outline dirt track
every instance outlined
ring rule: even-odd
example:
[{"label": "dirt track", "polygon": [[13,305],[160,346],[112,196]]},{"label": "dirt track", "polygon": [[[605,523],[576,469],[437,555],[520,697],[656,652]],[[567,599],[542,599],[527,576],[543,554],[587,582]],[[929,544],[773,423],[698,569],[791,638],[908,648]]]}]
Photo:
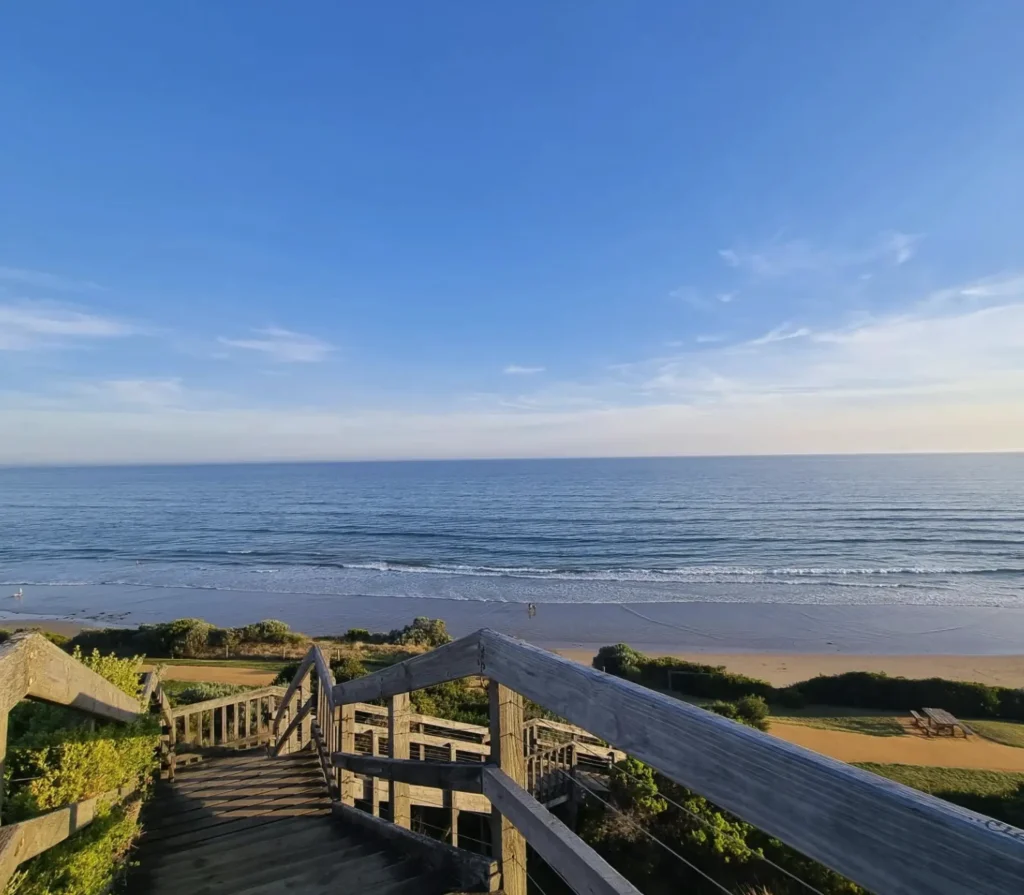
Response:
[{"label": "dirt track", "polygon": [[[167,665],[163,667],[162,678],[168,680],[236,684],[256,687],[271,684],[276,677],[276,673],[263,671],[253,668],[233,667]],[[148,669],[154,666],[144,666]]]},{"label": "dirt track", "polygon": [[1024,771],[1024,749],[1004,745],[987,740],[976,735],[968,738],[928,737],[918,731],[909,731],[903,736],[882,737],[842,731],[820,729],[793,723],[773,722],[770,729],[772,735],[845,762],[872,762],[1013,771]]}]

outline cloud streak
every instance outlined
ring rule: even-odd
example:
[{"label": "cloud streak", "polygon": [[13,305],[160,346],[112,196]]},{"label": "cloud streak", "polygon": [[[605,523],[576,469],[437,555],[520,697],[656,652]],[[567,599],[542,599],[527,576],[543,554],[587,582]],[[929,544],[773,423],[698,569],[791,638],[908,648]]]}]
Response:
[{"label": "cloud streak", "polygon": [[7,282],[37,289],[70,292],[96,291],[102,289],[99,285],[90,281],[78,280],[55,274],[16,267],[0,266],[0,282]]},{"label": "cloud streak", "polygon": [[761,280],[778,279],[803,274],[836,272],[845,269],[880,264],[903,265],[913,258],[923,237],[918,234],[909,234],[897,231],[884,232],[873,244],[861,249],[833,249],[817,247],[803,239],[775,240],[755,248],[739,246],[720,249],[717,254],[727,266]]},{"label": "cloud streak", "polygon": [[510,364],[504,368],[503,373],[507,375],[533,375],[541,373],[545,371],[545,367],[541,366],[526,366],[514,364]]},{"label": "cloud streak", "polygon": [[333,345],[316,337],[276,327],[268,327],[252,331],[255,337],[245,338],[235,338],[219,337],[218,342],[224,346],[245,351],[257,352],[278,363],[317,363],[326,360],[335,349]]},{"label": "cloud streak", "polygon": [[23,302],[0,305],[0,350],[23,351],[43,347],[56,347],[72,340],[105,339],[129,336],[138,333],[138,329],[119,320],[44,302]]}]

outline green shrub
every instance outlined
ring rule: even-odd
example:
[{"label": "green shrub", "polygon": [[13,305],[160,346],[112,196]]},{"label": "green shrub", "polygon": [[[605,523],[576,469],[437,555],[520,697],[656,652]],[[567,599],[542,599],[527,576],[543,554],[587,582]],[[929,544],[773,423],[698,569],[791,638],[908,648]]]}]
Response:
[{"label": "green shrub", "polygon": [[594,659],[592,665],[596,668],[605,672],[631,680],[639,680],[641,675],[641,665],[650,660],[645,656],[622,642],[613,646],[601,647]]},{"label": "green shrub", "polygon": [[6,775],[11,784],[11,796],[4,806],[4,821],[25,819],[124,786],[142,786],[148,783],[156,764],[156,751],[159,741],[159,728],[155,718],[145,717],[130,724],[110,724],[99,726],[94,730],[85,727],[28,734],[15,748],[8,750]]},{"label": "green shrub", "polygon": [[768,717],[770,713],[768,705],[761,696],[746,696],[735,702],[715,701],[705,706],[706,709],[759,730],[766,731],[769,727]]},{"label": "green shrub", "polygon": [[207,641],[209,646],[213,648],[231,650],[237,648],[241,642],[242,638],[239,629],[231,628],[213,628],[209,633]]},{"label": "green shrub", "polygon": [[705,699],[733,701],[752,695],[788,708],[801,708],[807,704],[830,705],[903,712],[928,706],[940,707],[964,718],[991,718],[1024,721],[1024,690],[991,686],[980,683],[947,680],[939,678],[911,679],[872,672],[850,672],[829,676],[820,676],[782,688],[776,688],[767,682],[726,671],[724,666],[703,665],[669,657],[651,658],[624,644],[601,647],[593,662],[595,667],[656,689],[666,689]]},{"label": "green shrub", "polygon": [[358,659],[354,657],[345,657],[331,663],[331,670],[334,675],[336,683],[342,683],[366,676],[368,671],[364,664]]},{"label": "green shrub", "polygon": [[282,621],[271,619],[266,619],[253,624],[247,625],[237,630],[243,642],[271,644],[286,644],[304,640],[304,637],[291,631],[289,625]]},{"label": "green shrub", "polygon": [[155,634],[163,640],[165,654],[174,657],[195,657],[202,654],[208,643],[208,638],[213,626],[204,620],[195,618],[181,618],[165,624],[153,626]]},{"label": "green shrub", "polygon": [[103,655],[95,648],[90,655],[84,655],[81,649],[76,646],[71,656],[116,686],[128,695],[135,697],[139,696],[139,675],[144,657],[140,655],[126,658],[120,658],[111,654]]},{"label": "green shrub", "polygon": [[445,719],[486,726],[489,722],[489,698],[486,691],[470,685],[464,680],[456,680],[411,692],[411,701],[415,712]]},{"label": "green shrub", "polygon": [[13,877],[4,891],[6,895],[101,895],[109,891],[119,869],[123,864],[139,831],[139,802],[135,800],[100,813],[91,824],[69,839],[50,849],[24,865]]},{"label": "green shrub", "polygon": [[371,633],[366,629],[358,628],[354,628],[348,630],[344,636],[344,641],[351,643],[366,643],[371,642]]},{"label": "green shrub", "polygon": [[243,685],[203,682],[187,682],[165,681],[162,687],[172,706],[182,706],[242,693],[253,688]]},{"label": "green shrub", "polygon": [[290,685],[298,670],[301,663],[297,661],[284,665],[273,681],[273,685],[285,686]]},{"label": "green shrub", "polygon": [[400,645],[434,648],[449,643],[452,639],[447,630],[445,622],[439,619],[431,619],[424,617],[416,617],[412,623],[404,628],[392,631],[389,637],[390,642]]}]

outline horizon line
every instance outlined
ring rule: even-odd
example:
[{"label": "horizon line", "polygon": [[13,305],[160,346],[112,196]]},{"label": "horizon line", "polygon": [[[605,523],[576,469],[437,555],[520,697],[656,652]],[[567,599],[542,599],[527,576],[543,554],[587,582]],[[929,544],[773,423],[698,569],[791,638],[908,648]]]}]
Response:
[{"label": "horizon line", "polygon": [[459,463],[560,462],[587,461],[759,459],[812,458],[893,457],[976,456],[1001,456],[1024,455],[1024,449],[993,449],[989,450],[941,450],[830,452],[791,452],[735,454],[694,454],[608,455],[582,456],[577,455],[484,457],[433,457],[337,459],[298,459],[162,461],[35,463],[0,463],[0,470],[37,469],[177,468],[222,466],[284,466]]}]

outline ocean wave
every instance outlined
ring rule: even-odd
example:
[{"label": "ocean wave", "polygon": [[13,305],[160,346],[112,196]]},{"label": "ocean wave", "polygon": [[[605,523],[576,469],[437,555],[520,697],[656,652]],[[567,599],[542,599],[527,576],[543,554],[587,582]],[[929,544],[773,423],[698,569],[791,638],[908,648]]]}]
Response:
[{"label": "ocean wave", "polygon": [[1024,574],[1024,569],[1008,568],[973,568],[914,566],[876,567],[765,567],[712,565],[671,568],[561,569],[524,566],[481,566],[457,564],[421,564],[397,561],[375,561],[367,563],[346,563],[341,568],[387,573],[451,575],[455,576],[529,578],[611,581],[760,579],[769,578],[827,578],[857,576],[888,576],[1003,575]]}]

